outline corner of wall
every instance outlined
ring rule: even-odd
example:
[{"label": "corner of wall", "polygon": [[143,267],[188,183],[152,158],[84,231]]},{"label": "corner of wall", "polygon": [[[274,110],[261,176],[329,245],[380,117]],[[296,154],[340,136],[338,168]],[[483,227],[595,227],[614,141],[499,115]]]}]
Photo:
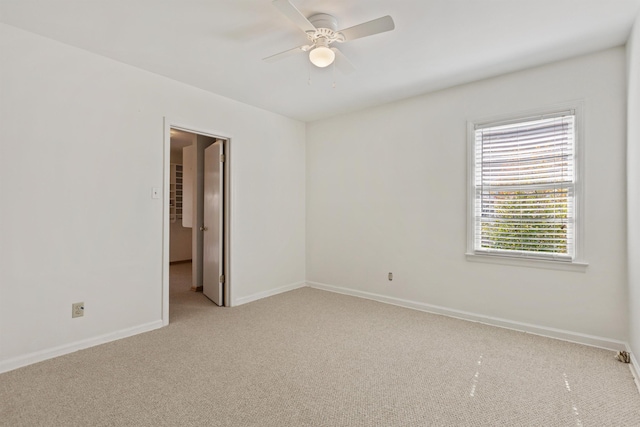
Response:
[{"label": "corner of wall", "polygon": [[640,364],[631,350],[630,346],[628,344],[627,346],[627,350],[630,354],[631,360],[629,364],[629,367],[635,383],[638,389],[639,394],[640,392]]},{"label": "corner of wall", "polygon": [[627,43],[627,92],[628,96],[627,105],[627,253],[629,317],[629,345],[635,371],[636,384],[640,386],[638,376],[640,372],[640,366],[634,356],[640,354],[640,265],[635,261],[640,254],[640,226],[631,218],[637,218],[640,213],[640,200],[638,196],[640,188],[640,124],[637,119],[640,115],[640,13],[638,15]]}]

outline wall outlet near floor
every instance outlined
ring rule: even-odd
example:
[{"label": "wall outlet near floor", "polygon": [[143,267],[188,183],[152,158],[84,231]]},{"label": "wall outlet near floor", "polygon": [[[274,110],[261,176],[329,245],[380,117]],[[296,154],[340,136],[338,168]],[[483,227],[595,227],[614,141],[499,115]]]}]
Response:
[{"label": "wall outlet near floor", "polygon": [[73,303],[72,306],[72,318],[81,317],[84,315],[84,305],[83,301],[78,303]]},{"label": "wall outlet near floor", "polygon": [[394,273],[390,272],[388,274],[388,280],[391,281],[393,280],[393,274]]}]

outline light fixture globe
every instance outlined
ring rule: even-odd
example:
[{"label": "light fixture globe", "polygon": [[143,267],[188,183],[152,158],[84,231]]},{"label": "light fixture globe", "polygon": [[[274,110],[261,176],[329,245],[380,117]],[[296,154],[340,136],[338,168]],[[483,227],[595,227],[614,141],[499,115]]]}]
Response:
[{"label": "light fixture globe", "polygon": [[326,67],[333,63],[335,59],[335,53],[329,48],[325,46],[318,46],[310,51],[309,56],[310,61],[316,66],[322,68]]}]

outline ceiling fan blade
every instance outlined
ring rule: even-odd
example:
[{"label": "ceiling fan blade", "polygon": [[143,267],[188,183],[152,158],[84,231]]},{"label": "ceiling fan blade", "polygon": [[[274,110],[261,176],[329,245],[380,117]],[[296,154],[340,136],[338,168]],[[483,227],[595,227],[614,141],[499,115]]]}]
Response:
[{"label": "ceiling fan blade", "polygon": [[331,49],[336,54],[335,63],[336,67],[344,74],[349,74],[355,71],[355,67],[343,53],[338,49],[332,46]]},{"label": "ceiling fan blade", "polygon": [[313,32],[317,31],[315,27],[296,7],[291,4],[289,0],[274,0],[272,3],[277,9],[294,23],[305,33],[309,31]]},{"label": "ceiling fan blade", "polygon": [[392,30],[396,27],[393,20],[389,15],[370,21],[339,31],[343,35],[345,39],[344,41],[350,41],[355,39],[372,35]]},{"label": "ceiling fan blade", "polygon": [[275,54],[270,56],[262,59],[266,62],[271,63],[287,57],[300,52],[306,52],[313,46],[307,45],[303,45]]}]

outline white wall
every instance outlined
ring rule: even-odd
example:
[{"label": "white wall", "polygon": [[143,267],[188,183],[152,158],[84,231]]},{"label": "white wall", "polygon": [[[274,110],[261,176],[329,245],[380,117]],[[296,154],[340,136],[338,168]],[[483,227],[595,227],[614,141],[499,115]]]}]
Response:
[{"label": "white wall", "polygon": [[[361,296],[368,293],[485,316],[604,338],[596,343],[626,341],[628,330],[625,231],[625,49],[618,48],[446,90],[358,112],[307,124],[307,281],[321,286],[330,285]],[[584,99],[586,115],[586,258],[590,265],[585,273],[466,262],[466,164],[466,120],[482,117],[521,112],[576,99]],[[394,281],[387,281],[387,272],[394,272]]]},{"label": "white wall", "polygon": [[170,223],[170,251],[169,258],[170,262],[188,261],[192,259],[192,229],[190,228],[183,227],[181,220],[179,219],[175,222]]},{"label": "white wall", "polygon": [[[640,217],[640,14],[635,22],[634,29],[627,45],[628,61],[628,106],[627,165],[627,189],[628,249],[629,283],[630,341],[631,348],[637,364],[640,359],[640,225],[637,221]],[[640,364],[635,366],[640,369]]]},{"label": "white wall", "polygon": [[[0,371],[77,347],[159,326],[161,319],[163,199],[151,199],[151,188],[163,186],[163,117],[231,137],[232,222],[231,237],[231,277],[234,302],[304,281],[305,275],[305,124],[236,102],[6,25],[0,25],[0,186]],[[71,320],[71,303],[85,301],[85,317]]]}]

